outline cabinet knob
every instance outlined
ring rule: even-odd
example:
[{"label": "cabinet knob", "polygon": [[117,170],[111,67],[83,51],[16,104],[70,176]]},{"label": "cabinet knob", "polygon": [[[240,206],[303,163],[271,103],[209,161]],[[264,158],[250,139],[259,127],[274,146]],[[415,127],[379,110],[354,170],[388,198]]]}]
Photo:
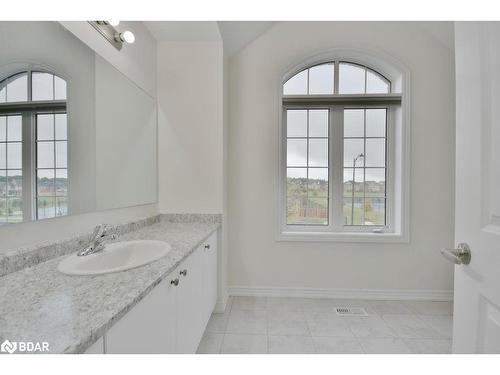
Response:
[{"label": "cabinet knob", "polygon": [[171,284],[176,285],[174,286],[178,286],[179,282],[179,279],[177,278],[173,280],[171,280]]},{"label": "cabinet knob", "polygon": [[210,249],[210,245],[208,244],[207,244],[203,247],[208,250]]},{"label": "cabinet knob", "polygon": [[180,275],[185,276],[187,275],[187,269],[183,269],[185,270],[180,271]]}]

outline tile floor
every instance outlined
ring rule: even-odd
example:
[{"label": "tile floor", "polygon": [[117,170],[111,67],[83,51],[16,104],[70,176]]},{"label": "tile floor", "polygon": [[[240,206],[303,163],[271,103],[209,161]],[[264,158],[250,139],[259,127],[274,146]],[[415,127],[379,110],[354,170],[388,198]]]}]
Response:
[{"label": "tile floor", "polygon": [[[452,319],[452,302],[408,301],[382,301],[327,299],[244,297],[231,297],[224,314],[212,314],[197,353],[277,353],[451,353]],[[335,307],[364,307],[369,316],[357,317],[342,317],[335,314]]]}]

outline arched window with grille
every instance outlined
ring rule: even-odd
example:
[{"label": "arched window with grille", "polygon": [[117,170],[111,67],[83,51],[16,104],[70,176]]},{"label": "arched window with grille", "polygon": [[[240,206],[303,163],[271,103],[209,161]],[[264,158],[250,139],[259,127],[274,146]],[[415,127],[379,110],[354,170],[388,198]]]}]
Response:
[{"label": "arched window with grille", "polygon": [[394,161],[396,154],[400,155],[403,142],[400,129],[402,125],[401,111],[403,94],[398,81],[398,87],[383,73],[367,64],[341,59],[335,59],[312,64],[294,71],[283,80],[282,93],[282,115],[280,169],[280,233],[305,238],[309,235],[319,234],[318,238],[340,238],[360,234],[395,234],[401,227],[401,188],[402,164]]},{"label": "arched window with grille", "polygon": [[67,104],[67,82],[53,72],[41,70],[24,70],[8,76],[0,81],[0,225],[5,224],[68,215],[68,147]]}]

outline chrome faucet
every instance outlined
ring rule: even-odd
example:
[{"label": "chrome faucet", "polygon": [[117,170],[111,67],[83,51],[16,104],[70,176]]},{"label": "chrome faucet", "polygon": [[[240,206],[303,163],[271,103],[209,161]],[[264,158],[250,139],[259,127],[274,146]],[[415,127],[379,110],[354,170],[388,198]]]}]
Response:
[{"label": "chrome faucet", "polygon": [[117,238],[117,235],[114,233],[110,233],[112,228],[108,225],[104,224],[98,224],[95,228],[93,233],[91,237],[90,244],[83,249],[78,252],[76,256],[85,256],[101,251],[105,248],[105,242],[109,240],[113,240]]}]

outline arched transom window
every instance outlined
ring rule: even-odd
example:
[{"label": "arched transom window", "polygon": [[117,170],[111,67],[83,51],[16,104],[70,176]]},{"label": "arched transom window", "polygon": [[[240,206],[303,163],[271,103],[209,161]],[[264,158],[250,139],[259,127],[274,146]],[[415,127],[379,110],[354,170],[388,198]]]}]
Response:
[{"label": "arched transom window", "polygon": [[[345,94],[386,94],[390,93],[391,85],[389,80],[379,73],[367,67],[358,64],[347,62],[340,62],[336,64],[332,62],[312,66],[296,74],[286,81],[283,86],[283,95],[322,95]],[[336,67],[339,73],[337,74]]]},{"label": "arched transom window", "polygon": [[0,81],[0,225],[10,223],[68,215],[68,167],[67,146],[68,140],[66,107],[67,93],[66,81],[51,72],[32,70],[25,70],[9,76]]},{"label": "arched transom window", "polygon": [[283,111],[281,174],[280,191],[282,204],[281,223],[282,233],[287,232],[349,232],[394,233],[395,209],[394,192],[396,184],[396,171],[391,159],[393,154],[397,111],[401,106],[401,93],[395,93],[390,80],[381,73],[367,66],[348,61],[329,61],[306,67],[287,78],[283,83],[282,101]]}]

